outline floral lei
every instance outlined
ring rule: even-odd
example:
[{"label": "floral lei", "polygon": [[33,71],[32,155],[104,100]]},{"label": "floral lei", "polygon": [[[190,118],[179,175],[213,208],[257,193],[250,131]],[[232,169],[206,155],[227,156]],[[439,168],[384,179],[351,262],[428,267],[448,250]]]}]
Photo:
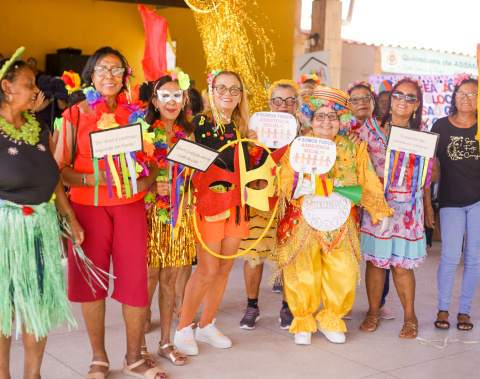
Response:
[{"label": "floral lei", "polygon": [[[154,154],[158,161],[159,172],[156,181],[170,183],[170,163],[165,160],[169,149],[167,142],[166,132],[164,122],[157,119],[152,126],[155,135],[154,144],[155,149]],[[172,204],[170,196],[162,196],[148,192],[145,198],[147,209],[151,207],[155,203],[157,208],[157,212],[159,219],[162,223],[170,223],[171,221],[169,215]],[[186,135],[183,128],[176,124],[172,127],[176,134],[172,138],[172,143],[176,143],[181,138],[185,138]],[[180,191],[182,194],[184,188],[185,178],[182,176],[181,181]],[[183,166],[179,165],[179,171],[183,171]]]},{"label": "floral lei", "polygon": [[18,141],[24,141],[31,145],[36,145],[39,141],[39,134],[41,129],[37,120],[32,115],[27,112],[22,112],[22,114],[27,121],[27,122],[18,129],[14,126],[6,121],[4,118],[0,117],[0,127],[6,135]]}]

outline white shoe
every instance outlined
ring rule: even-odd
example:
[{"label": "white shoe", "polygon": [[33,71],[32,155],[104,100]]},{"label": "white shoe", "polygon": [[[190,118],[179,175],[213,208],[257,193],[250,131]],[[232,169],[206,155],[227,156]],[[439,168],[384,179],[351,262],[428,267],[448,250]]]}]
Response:
[{"label": "white shoe", "polygon": [[232,341],[227,337],[222,334],[214,325],[216,320],[214,319],[212,323],[207,325],[203,328],[197,327],[195,335],[195,338],[197,341],[207,343],[214,347],[219,348],[230,348],[232,345]]},{"label": "white shoe", "polygon": [[198,347],[194,337],[192,326],[195,324],[192,324],[182,329],[175,331],[174,340],[174,344],[177,349],[181,352],[187,355],[198,355]]},{"label": "white shoe", "polygon": [[299,333],[295,333],[295,343],[299,345],[310,345],[311,343],[311,333],[307,332],[297,332]]},{"label": "white shoe", "polygon": [[330,342],[339,344],[341,343],[345,343],[346,339],[345,334],[342,332],[335,332],[327,331],[321,328],[319,324],[318,329],[319,331],[324,334],[324,335]]}]

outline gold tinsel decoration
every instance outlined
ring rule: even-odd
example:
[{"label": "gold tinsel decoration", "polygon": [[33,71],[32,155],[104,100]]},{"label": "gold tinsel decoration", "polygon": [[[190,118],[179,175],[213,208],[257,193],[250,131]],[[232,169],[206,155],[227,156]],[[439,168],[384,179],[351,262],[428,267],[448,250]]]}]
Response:
[{"label": "gold tinsel decoration", "polygon": [[[256,2],[249,0],[185,0],[186,4],[192,9],[201,38],[203,42],[207,64],[207,72],[214,70],[228,70],[236,72],[242,80],[248,96],[250,110],[252,113],[264,109],[267,99],[266,86],[268,79],[259,66],[254,55],[254,44],[261,46],[265,59],[265,66],[274,64],[274,53],[273,46],[263,27],[258,25],[263,21],[252,18],[244,8],[248,4],[258,9]],[[247,30],[255,39],[248,39]],[[256,15],[261,12],[249,12]],[[267,21],[264,16],[263,22]]]}]

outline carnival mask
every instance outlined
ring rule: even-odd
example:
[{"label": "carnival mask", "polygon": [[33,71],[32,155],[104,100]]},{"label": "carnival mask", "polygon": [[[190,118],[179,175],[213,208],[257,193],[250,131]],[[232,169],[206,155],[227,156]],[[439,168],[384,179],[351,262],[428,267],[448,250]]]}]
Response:
[{"label": "carnival mask", "polygon": [[179,103],[183,101],[183,91],[181,90],[177,90],[172,92],[165,90],[157,90],[157,96],[159,101],[165,103],[167,103],[172,100]]}]

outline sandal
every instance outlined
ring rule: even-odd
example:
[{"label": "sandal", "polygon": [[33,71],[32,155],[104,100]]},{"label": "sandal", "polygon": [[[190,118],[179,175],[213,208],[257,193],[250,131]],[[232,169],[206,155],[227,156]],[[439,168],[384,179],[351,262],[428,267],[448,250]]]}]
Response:
[{"label": "sandal", "polygon": [[[445,330],[450,328],[450,323],[447,321],[448,319],[448,315],[449,315],[448,311],[443,311],[439,310],[437,314],[437,320],[435,321],[434,324],[436,328],[441,329],[445,329]],[[446,313],[447,316],[447,320],[442,320],[438,320],[438,317],[439,319],[441,313]]]},{"label": "sandal", "polygon": [[149,311],[147,316],[146,317],[144,328],[144,333],[147,334],[150,332],[151,320],[151,311]]},{"label": "sandal", "polygon": [[142,358],[146,361],[148,365],[153,366],[157,365],[156,364],[152,355],[149,351],[148,353],[147,347],[146,345],[142,345],[141,348],[141,354]]},{"label": "sandal", "polygon": [[413,339],[417,337],[418,333],[418,321],[414,322],[405,322],[399,335],[400,338],[409,339]]},{"label": "sandal", "polygon": [[[469,330],[473,329],[473,325],[470,321],[470,316],[466,314],[462,314],[460,312],[457,316],[457,320],[459,321],[457,324],[457,329],[465,331],[469,331]],[[466,316],[468,320],[468,322],[460,322],[459,317],[461,316]]]},{"label": "sandal", "polygon": [[380,323],[380,317],[370,316],[372,315],[367,315],[366,319],[362,323],[359,328],[361,331],[368,332],[373,332],[376,330]]},{"label": "sandal", "polygon": [[142,378],[149,379],[155,379],[157,374],[161,374],[164,379],[168,378],[165,372],[161,367],[157,366],[152,368],[148,370],[144,373],[143,374],[132,371],[135,368],[143,364],[146,360],[142,359],[136,362],[131,365],[127,365],[126,359],[124,359],[124,363],[123,374],[129,376]]},{"label": "sandal", "polygon": [[[181,353],[174,347],[173,343],[169,342],[162,346],[161,347],[159,342],[159,344],[158,355],[163,358],[167,359],[172,363],[177,366],[181,366],[186,364],[188,362],[188,358],[185,354]],[[168,355],[165,351],[165,350],[171,346],[172,350]],[[183,358],[185,359],[182,361],[178,361]]]},{"label": "sandal", "polygon": [[82,378],[83,379],[103,379],[108,375],[110,366],[109,363],[100,361],[92,361],[89,366],[90,367],[94,365],[103,366],[103,367],[107,367],[107,371],[105,372],[97,372],[85,374]]}]

